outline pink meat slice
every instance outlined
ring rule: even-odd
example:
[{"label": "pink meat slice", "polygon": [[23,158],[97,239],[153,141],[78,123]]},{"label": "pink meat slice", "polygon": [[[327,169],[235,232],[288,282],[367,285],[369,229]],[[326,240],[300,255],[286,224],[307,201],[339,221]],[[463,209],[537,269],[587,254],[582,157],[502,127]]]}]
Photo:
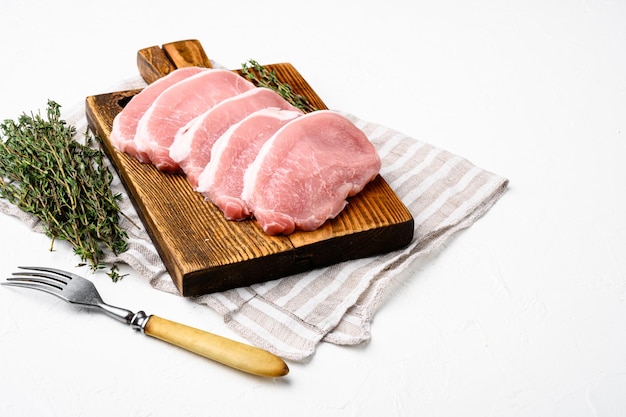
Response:
[{"label": "pink meat slice", "polygon": [[177,163],[185,174],[192,187],[196,190],[198,183],[198,178],[210,160],[213,144],[229,127],[240,121],[248,115],[263,108],[274,107],[286,110],[299,111],[277,93],[267,88],[255,88],[225,100],[216,105],[194,119],[178,132],[175,139],[170,148],[169,157]]},{"label": "pink meat slice", "polygon": [[149,85],[131,99],[124,108],[114,119],[110,136],[110,140],[116,149],[134,156],[142,162],[149,162],[147,155],[138,151],[134,140],[139,120],[154,101],[163,91],[172,85],[186,78],[206,70],[206,68],[194,67],[187,67],[175,70]]},{"label": "pink meat slice", "polygon": [[253,84],[230,70],[212,69],[189,77],[169,87],[162,92],[144,114],[138,124],[135,140],[138,150],[145,153],[152,164],[162,171],[175,172],[180,170],[178,163],[172,160],[169,155],[169,149],[178,130],[195,117],[224,100],[254,88]]},{"label": "pink meat slice", "polygon": [[245,173],[242,196],[265,232],[270,235],[289,234],[296,230],[311,231],[317,229],[328,219],[336,217],[347,204],[346,198],[357,194],[379,173],[381,161],[375,149],[364,133],[345,117],[333,111],[321,110],[297,118],[282,127],[262,147],[257,157]]},{"label": "pink meat slice", "polygon": [[262,145],[277,131],[288,122],[302,115],[301,111],[282,110],[278,108],[267,108],[256,111],[232,126],[214,143],[211,154],[211,159],[199,177],[197,191],[201,193],[221,209],[227,219],[232,220],[241,220],[251,216],[245,201],[241,198],[244,182],[244,174],[249,165],[254,161]]}]

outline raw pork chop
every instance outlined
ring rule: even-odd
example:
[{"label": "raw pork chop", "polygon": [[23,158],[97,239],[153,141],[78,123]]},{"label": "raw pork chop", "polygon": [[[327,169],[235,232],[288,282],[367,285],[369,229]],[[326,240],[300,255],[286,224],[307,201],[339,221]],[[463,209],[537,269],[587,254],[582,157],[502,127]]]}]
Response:
[{"label": "raw pork chop", "polygon": [[193,120],[180,130],[170,148],[170,158],[180,166],[194,189],[198,186],[198,178],[210,160],[213,144],[230,126],[240,121],[251,113],[264,108],[275,107],[286,110],[299,111],[277,93],[267,88],[256,88],[225,100],[221,102]]},{"label": "raw pork chop", "polygon": [[161,93],[141,118],[137,126],[136,141],[138,150],[147,154],[151,162],[161,170],[170,172],[179,171],[181,167],[169,157],[169,148],[173,141],[176,132],[190,120],[227,98],[231,97],[256,87],[250,82],[233,72],[219,69],[211,69],[187,78],[171,86]]},{"label": "raw pork chop", "polygon": [[251,215],[246,205],[241,198],[243,187],[243,179],[245,171],[256,157],[261,147],[277,130],[290,121],[303,114],[299,111],[282,110],[278,108],[267,108],[254,112],[229,128],[214,144],[211,153],[211,159],[199,177],[197,191],[201,193],[221,209],[227,219],[232,220],[241,220]]},{"label": "raw pork chop", "polygon": [[114,119],[110,135],[110,139],[114,147],[121,151],[134,156],[142,162],[149,162],[147,155],[138,152],[134,141],[138,123],[140,119],[153,102],[165,89],[178,82],[201,71],[207,70],[206,68],[194,67],[185,67],[174,71],[150,84],[130,100],[124,108]]},{"label": "raw pork chop", "polygon": [[264,144],[255,160],[244,175],[244,187],[242,195],[265,233],[272,235],[292,233],[295,229],[310,231],[319,228],[325,221],[338,215],[347,203],[346,198],[360,192],[366,184],[375,178],[381,166],[381,161],[375,149],[363,132],[342,115],[328,110],[319,110],[295,119],[284,126],[269,140]]}]

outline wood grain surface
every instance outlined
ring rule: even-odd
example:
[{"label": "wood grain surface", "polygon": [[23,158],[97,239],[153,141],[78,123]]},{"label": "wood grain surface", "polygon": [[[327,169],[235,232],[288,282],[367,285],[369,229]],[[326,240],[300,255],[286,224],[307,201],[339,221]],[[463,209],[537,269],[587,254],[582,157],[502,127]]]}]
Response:
[{"label": "wood grain surface", "polygon": [[[115,149],[109,140],[113,119],[139,90],[131,90],[86,97],[86,114],[91,129],[102,139],[103,145],[176,286],[184,297],[220,291],[262,282],[345,261],[393,251],[406,246],[413,238],[413,217],[380,175],[358,195],[349,199],[349,204],[336,218],[328,221],[318,230],[311,232],[296,232],[288,236],[268,236],[254,220],[235,222],[226,220],[221,211],[192,189],[183,174],[167,174],[159,171],[152,165],[139,163],[136,159]],[[140,73],[148,84],[177,68],[193,65],[210,67],[211,63],[199,42],[194,39],[141,49],[137,55],[137,65]],[[289,63],[264,65],[275,72],[277,77],[320,109],[327,107],[295,68]]]}]

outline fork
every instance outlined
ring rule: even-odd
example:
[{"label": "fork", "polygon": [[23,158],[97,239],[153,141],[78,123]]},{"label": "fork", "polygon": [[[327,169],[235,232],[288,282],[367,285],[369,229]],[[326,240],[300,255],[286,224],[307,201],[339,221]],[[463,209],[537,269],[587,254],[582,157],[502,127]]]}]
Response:
[{"label": "fork", "polygon": [[289,371],[287,364],[279,357],[265,350],[153,315],[148,315],[143,311],[135,312],[106,304],[92,282],[78,275],[58,269],[33,266],[35,267],[17,267],[24,271],[14,273],[1,285],[39,290],[56,296],[70,303],[99,311],[116,320],[129,325],[133,329],[236,369],[255,375],[267,377],[280,377],[286,375]]}]

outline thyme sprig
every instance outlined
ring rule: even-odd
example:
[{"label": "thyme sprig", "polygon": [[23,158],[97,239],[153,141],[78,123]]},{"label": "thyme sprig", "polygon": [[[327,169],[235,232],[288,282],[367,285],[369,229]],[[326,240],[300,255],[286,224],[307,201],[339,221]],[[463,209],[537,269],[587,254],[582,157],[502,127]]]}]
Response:
[{"label": "thyme sprig", "polygon": [[111,278],[112,282],[117,282],[129,274],[120,274],[119,272],[119,268],[117,265],[113,265],[110,269],[110,271],[106,274]]},{"label": "thyme sprig", "polygon": [[248,62],[242,64],[242,68],[241,73],[249,80],[259,87],[269,88],[275,91],[294,106],[305,112],[311,112],[317,110],[305,97],[299,94],[295,93],[289,85],[280,81],[277,77],[275,71],[271,71],[266,68],[251,58]]},{"label": "thyme sprig", "polygon": [[25,212],[34,215],[42,222],[45,232],[51,239],[51,251],[55,240],[67,240],[72,246],[75,254],[94,271],[105,267],[101,262],[106,249],[118,254],[127,250],[127,233],[118,224],[120,213],[118,202],[121,196],[113,193],[110,187],[113,177],[105,164],[103,151],[93,146],[94,136],[86,131],[84,145],[74,139],[76,129],[60,118],[60,105],[48,100],[47,121],[39,114],[24,114],[16,120],[5,120],[0,126],[0,195]]}]

